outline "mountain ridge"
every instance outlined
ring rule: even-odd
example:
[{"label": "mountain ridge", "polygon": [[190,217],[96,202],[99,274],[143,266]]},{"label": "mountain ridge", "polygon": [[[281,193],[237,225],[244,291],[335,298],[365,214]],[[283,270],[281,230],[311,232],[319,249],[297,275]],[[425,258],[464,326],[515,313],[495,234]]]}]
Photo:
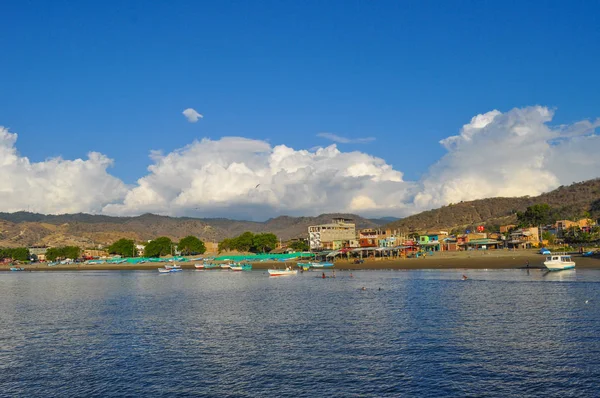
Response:
[{"label": "mountain ridge", "polygon": [[387,228],[404,232],[420,232],[428,230],[453,229],[476,225],[509,224],[516,222],[516,213],[536,203],[547,203],[555,209],[558,217],[566,219],[581,217],[585,211],[596,217],[600,217],[600,179],[594,179],[562,187],[535,197],[526,196],[507,198],[499,197],[466,201],[423,212],[390,222],[390,217],[371,219],[348,213],[330,213],[312,217],[278,216],[262,222],[213,218],[172,217],[146,213],[138,216],[120,217],[82,213],[55,215],[48,215],[24,212],[0,213],[0,247],[10,247],[40,245],[56,246],[63,245],[75,245],[83,247],[92,247],[109,244],[123,237],[142,242],[161,236],[167,236],[176,240],[188,235],[195,235],[206,241],[216,242],[250,231],[254,233],[272,232],[283,240],[306,236],[308,226],[318,224],[329,223],[335,216],[355,219],[357,229],[368,228]]}]

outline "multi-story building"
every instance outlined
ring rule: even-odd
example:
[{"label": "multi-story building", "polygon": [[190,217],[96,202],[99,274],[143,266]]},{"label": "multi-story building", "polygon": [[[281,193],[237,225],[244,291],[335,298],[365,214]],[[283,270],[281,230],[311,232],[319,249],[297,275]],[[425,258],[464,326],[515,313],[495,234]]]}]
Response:
[{"label": "multi-story building", "polygon": [[379,233],[376,229],[361,229],[358,234],[358,238],[360,247],[364,248],[369,247],[378,247]]},{"label": "multi-story building", "polygon": [[506,243],[508,248],[530,248],[537,245],[540,241],[540,233],[538,227],[533,227],[527,228],[518,229],[510,233],[509,239]]},{"label": "multi-story building", "polygon": [[340,218],[334,218],[332,223],[312,226],[308,226],[309,242],[310,250],[320,250],[325,249],[336,250],[350,245],[350,242],[356,239],[356,232],[355,225],[352,219]]}]

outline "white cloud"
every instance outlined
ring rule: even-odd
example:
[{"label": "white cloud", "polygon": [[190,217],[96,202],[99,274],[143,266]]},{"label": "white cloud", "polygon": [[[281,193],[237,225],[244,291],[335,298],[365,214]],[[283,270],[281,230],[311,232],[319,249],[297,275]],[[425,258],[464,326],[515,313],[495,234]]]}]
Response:
[{"label": "white cloud", "polygon": [[186,108],[182,113],[187,119],[190,123],[195,123],[201,118],[203,118],[203,115],[198,113],[197,111],[192,108]]},{"label": "white cloud", "polygon": [[204,139],[160,158],[149,168],[150,174],[138,180],[138,186],[130,191],[122,204],[111,204],[104,209],[105,213],[126,215],[144,212],[155,212],[167,214],[190,214],[197,213],[223,216],[241,214],[258,219],[280,214],[310,214],[351,210],[374,211],[382,209],[384,213],[401,207],[412,184],[402,181],[402,173],[395,170],[383,160],[360,152],[341,152],[333,145],[313,151],[295,150],[284,145],[272,146],[268,142],[237,137],[226,137],[216,141]]},{"label": "white cloud", "polygon": [[495,110],[475,117],[463,127],[459,135],[446,138],[440,142],[449,152],[430,168],[429,174],[422,182],[422,188],[415,198],[415,209],[430,208],[459,201],[498,196],[509,196],[537,195],[565,184],[600,176],[600,161],[597,154],[600,149],[600,138],[593,132],[600,124],[600,120],[579,122],[566,126],[553,127],[548,124],[554,116],[554,112],[546,107],[536,106],[524,108],[516,108],[504,113]]},{"label": "white cloud", "polygon": [[106,170],[112,165],[112,160],[98,152],[90,152],[87,159],[65,160],[61,158],[54,158],[41,162],[32,162],[27,158],[19,155],[15,147],[17,135],[0,126],[0,211],[11,212],[25,210],[44,213],[65,213],[88,212],[98,213],[108,203],[122,200],[127,191],[126,186],[119,179],[108,174]]},{"label": "white cloud", "polygon": [[366,143],[374,141],[375,139],[374,137],[356,138],[349,138],[326,132],[318,133],[317,136],[323,138],[327,139],[336,143],[341,143],[345,144],[350,143]]},{"label": "white cloud", "polygon": [[402,173],[383,160],[360,151],[342,152],[334,144],[309,150],[298,150],[282,145],[272,145],[268,142],[237,137],[225,137],[218,140],[202,139],[170,153],[150,151],[152,164],[134,186],[127,189],[121,181],[106,172],[112,161],[102,154],[91,152],[86,160],[64,160],[60,158],[34,163],[18,154],[15,147],[17,136],[0,127],[0,211],[32,210],[46,213],[81,212],[129,215],[151,212],[170,215],[219,216],[260,220],[281,214],[298,215],[314,215],[326,212],[353,212],[368,216],[403,216],[449,203],[486,197],[534,195],[577,181],[598,177],[600,173],[600,138],[595,132],[600,120],[576,122],[568,125],[551,126],[554,110],[537,106],[501,112],[496,110],[476,116],[455,135],[440,141],[447,151],[420,181],[404,181]]}]

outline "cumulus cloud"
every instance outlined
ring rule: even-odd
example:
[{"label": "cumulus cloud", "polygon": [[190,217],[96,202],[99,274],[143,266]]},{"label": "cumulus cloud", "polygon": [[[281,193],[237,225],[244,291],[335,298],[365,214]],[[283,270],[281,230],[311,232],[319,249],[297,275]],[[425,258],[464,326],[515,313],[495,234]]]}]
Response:
[{"label": "cumulus cloud", "polygon": [[172,215],[242,218],[259,220],[283,214],[296,215],[314,215],[326,212],[352,212],[367,216],[403,216],[450,203],[486,197],[536,195],[573,182],[598,177],[600,170],[600,138],[596,133],[600,120],[586,120],[566,125],[551,126],[554,110],[536,105],[502,112],[495,110],[473,117],[459,132],[440,141],[446,152],[420,181],[405,181],[402,173],[384,160],[360,151],[343,152],[334,144],[309,150],[299,150],[283,145],[272,145],[266,141],[235,137],[225,137],[218,140],[202,139],[172,152],[151,151],[149,172],[129,188],[106,171],[113,161],[99,153],[89,153],[88,159],[64,160],[60,158],[34,163],[18,154],[15,147],[17,136],[0,127],[0,211],[14,211],[28,208],[44,213],[87,212],[120,215],[133,215],[149,212]]},{"label": "cumulus cloud", "polygon": [[112,160],[98,152],[90,152],[87,159],[65,160],[61,158],[54,158],[41,162],[32,162],[26,157],[20,156],[16,149],[17,135],[0,126],[0,211],[11,212],[25,210],[44,213],[64,213],[87,212],[98,213],[108,203],[121,201],[128,190],[126,186],[117,178],[107,173],[107,168],[113,164]]},{"label": "cumulus cloud", "polygon": [[600,138],[594,131],[600,124],[600,120],[578,122],[573,124],[554,127],[549,125],[554,115],[554,110],[540,106],[524,108],[516,108],[504,113],[495,110],[475,117],[463,127],[459,135],[448,137],[440,142],[449,152],[429,169],[429,174],[422,182],[422,186],[414,201],[415,209],[430,208],[459,201],[498,196],[510,197],[528,195],[537,195],[562,185],[600,176],[600,163],[597,153],[600,149]]},{"label": "cumulus cloud", "polygon": [[241,214],[258,219],[279,214],[310,214],[351,210],[358,212],[368,212],[380,210],[384,213],[398,209],[406,199],[412,183],[403,182],[402,173],[395,170],[382,159],[360,152],[342,152],[334,145],[312,151],[298,150],[282,145],[272,146],[264,141],[235,137],[227,137],[216,141],[204,139],[160,158],[149,169],[150,173],[138,181],[138,186],[130,191],[122,204],[112,204],[104,208],[105,213],[125,215],[143,212],[157,212],[169,214],[182,214],[197,213],[224,216]]},{"label": "cumulus cloud", "polygon": [[192,108],[186,108],[182,113],[187,119],[190,123],[195,123],[201,118],[203,118],[203,115],[198,113],[197,111]]},{"label": "cumulus cloud", "polygon": [[366,143],[374,141],[375,139],[374,137],[356,138],[349,138],[326,132],[316,134],[319,137],[324,138],[336,143],[341,143],[345,144],[350,143]]}]

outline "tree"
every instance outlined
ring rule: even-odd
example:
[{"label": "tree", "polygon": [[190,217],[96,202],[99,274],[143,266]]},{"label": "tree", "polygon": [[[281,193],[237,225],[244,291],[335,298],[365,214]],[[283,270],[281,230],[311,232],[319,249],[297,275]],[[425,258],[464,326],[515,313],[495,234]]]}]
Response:
[{"label": "tree", "polygon": [[309,251],[309,247],[308,243],[303,240],[297,240],[299,241],[294,241],[289,244],[288,247],[289,248],[294,250],[298,252],[303,251]]},{"label": "tree", "polygon": [[520,227],[531,227],[550,224],[554,221],[554,217],[552,208],[548,204],[542,203],[527,207],[526,212],[517,212],[517,217]]},{"label": "tree", "polygon": [[24,247],[14,248],[0,249],[0,259],[8,258],[13,260],[24,261],[28,261],[30,258],[30,254],[28,249]]},{"label": "tree", "polygon": [[206,252],[206,247],[204,243],[196,237],[190,235],[180,240],[177,246],[181,253],[185,255],[196,254],[202,254]]},{"label": "tree", "polygon": [[164,256],[168,254],[171,254],[172,250],[172,242],[170,238],[166,237],[160,237],[151,241],[147,244],[145,248],[144,253],[146,257],[159,257]]},{"label": "tree", "polygon": [[253,247],[254,241],[254,235],[250,232],[245,232],[233,240],[235,241],[234,248],[239,251],[246,252],[251,251],[249,250]]},{"label": "tree", "polygon": [[115,242],[107,248],[110,254],[116,254],[120,255],[124,257],[135,257],[135,245],[134,241],[123,238]]},{"label": "tree", "polygon": [[262,233],[260,234],[254,235],[251,250],[254,252],[268,252],[272,250],[276,247],[277,243],[277,238],[275,234],[269,233]]},{"label": "tree", "polygon": [[233,244],[232,239],[224,239],[223,241],[218,244],[218,250],[219,252],[231,250],[233,249]]},{"label": "tree", "polygon": [[71,259],[75,259],[79,258],[80,252],[80,248],[76,246],[64,246],[66,247],[48,248],[46,252],[46,258],[51,261],[54,261],[58,259],[64,259],[68,258]]},{"label": "tree", "polygon": [[556,236],[548,231],[544,231],[542,234],[542,239],[548,241],[548,242],[550,245],[554,245],[556,240]]}]

